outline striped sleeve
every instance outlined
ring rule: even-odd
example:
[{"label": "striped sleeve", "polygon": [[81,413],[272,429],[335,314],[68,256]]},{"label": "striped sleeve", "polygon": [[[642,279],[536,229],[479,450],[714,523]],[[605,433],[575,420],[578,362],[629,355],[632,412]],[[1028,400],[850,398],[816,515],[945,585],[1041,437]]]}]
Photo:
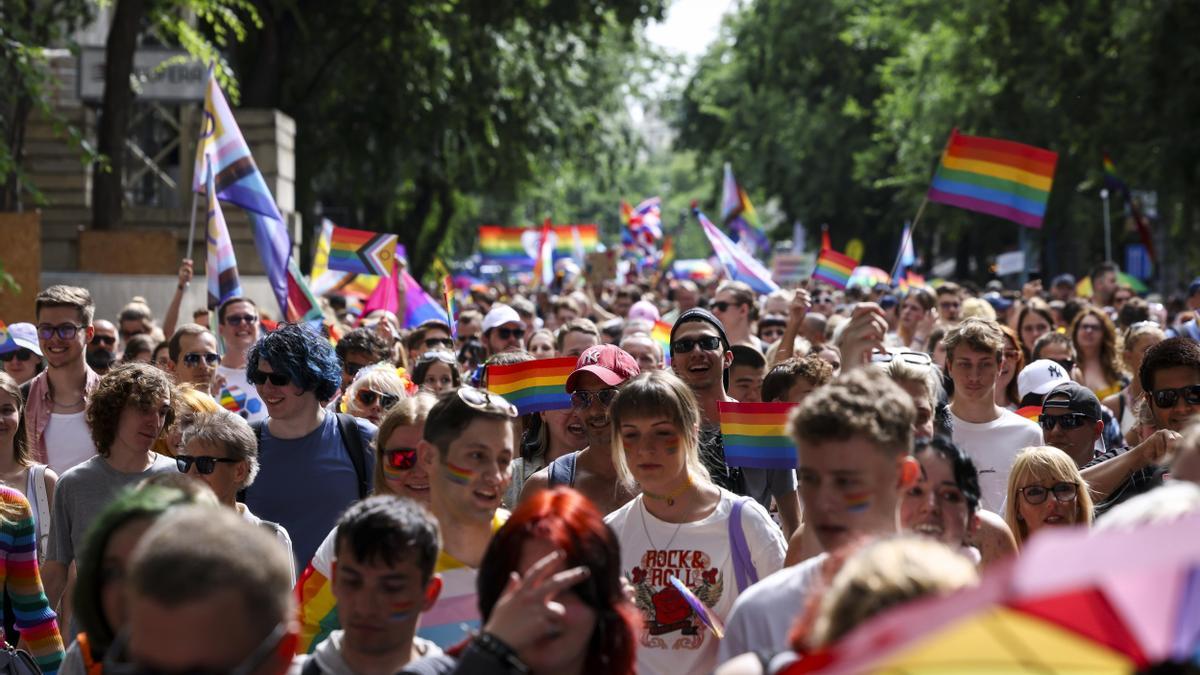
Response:
[{"label": "striped sleeve", "polygon": [[0,498],[4,503],[6,513],[0,528],[0,554],[3,558],[2,571],[5,591],[11,600],[17,628],[43,673],[52,674],[57,672],[64,657],[64,649],[56,619],[44,591],[37,562],[36,537],[31,508],[25,498],[18,492],[9,488],[0,488]]}]

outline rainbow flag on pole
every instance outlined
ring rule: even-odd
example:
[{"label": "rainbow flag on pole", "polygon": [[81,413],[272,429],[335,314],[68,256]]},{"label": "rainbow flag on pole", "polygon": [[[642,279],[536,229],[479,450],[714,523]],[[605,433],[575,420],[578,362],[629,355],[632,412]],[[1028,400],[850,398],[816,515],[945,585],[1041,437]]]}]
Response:
[{"label": "rainbow flag on pole", "polygon": [[656,321],[651,333],[651,338],[661,346],[663,353],[664,363],[670,364],[670,337],[673,326],[673,324],[660,320]]},{"label": "rainbow flag on pole", "polygon": [[481,254],[486,261],[498,264],[515,264],[531,266],[534,261],[527,251],[522,238],[527,228],[492,226],[487,225],[479,227],[479,245]]},{"label": "rainbow flag on pole", "polygon": [[927,195],[928,200],[999,217],[1033,228],[1041,227],[1056,168],[1058,153],[1010,141],[962,135],[955,129],[952,133]]},{"label": "rainbow flag on pole", "polygon": [[[532,269],[535,264],[535,255],[541,241],[542,228],[512,227],[485,225],[479,227],[479,249],[484,262],[527,269]],[[594,224],[554,225],[550,227],[552,252],[552,258],[556,261],[561,258],[577,257],[596,250],[599,243],[598,227]]]},{"label": "rainbow flag on pole", "polygon": [[330,246],[327,265],[328,269],[367,275],[382,276],[388,275],[397,250],[398,235],[333,226],[330,238]]},{"label": "rainbow flag on pole", "polygon": [[788,416],[795,403],[759,403],[719,402],[721,432],[723,437],[725,457],[727,465],[769,469],[796,469],[798,459],[796,447],[786,429]]},{"label": "rainbow flag on pole", "polygon": [[516,407],[522,415],[537,412],[570,408],[570,398],[565,389],[567,378],[575,369],[577,361],[576,357],[559,357],[561,358],[542,359],[509,365],[487,365],[487,390],[502,396]]},{"label": "rainbow flag on pole", "polygon": [[840,289],[846,288],[851,276],[858,265],[857,261],[846,255],[830,249],[822,249],[819,254],[812,276],[814,280],[822,281]]}]

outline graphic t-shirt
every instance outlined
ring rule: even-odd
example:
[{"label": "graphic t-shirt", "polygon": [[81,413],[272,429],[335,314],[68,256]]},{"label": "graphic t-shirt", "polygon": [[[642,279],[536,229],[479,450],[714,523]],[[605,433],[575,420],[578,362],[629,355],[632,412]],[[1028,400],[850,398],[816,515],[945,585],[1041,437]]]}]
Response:
[{"label": "graphic t-shirt", "polygon": [[964,421],[950,413],[953,426],[953,441],[967,453],[975,463],[978,470],[982,501],[981,507],[1000,514],[1005,500],[1009,475],[1015,458],[1023,448],[1044,445],[1042,431],[1038,424],[1007,410],[1003,410],[998,418],[988,423],[972,423]]},{"label": "graphic t-shirt", "polygon": [[265,405],[259,396],[255,387],[248,381],[245,368],[232,368],[224,366],[218,366],[217,373],[226,382],[216,397],[219,404],[226,409],[240,415],[249,422],[261,421],[267,417]]},{"label": "graphic t-shirt", "polygon": [[[639,639],[637,670],[644,675],[663,673],[710,673],[717,664],[718,640],[667,578],[675,575],[721,622],[727,618],[739,593],[735,576],[729,530],[729,519],[736,496],[722,488],[720,502],[712,514],[700,521],[680,524],[661,521],[646,510],[641,495],[606,517],[605,521],[619,538],[622,555],[621,569],[634,586],[636,604],[643,615],[643,625]],[[742,509],[742,527],[758,578],[763,578],[782,568],[787,544],[781,532],[761,506],[750,500]]]}]

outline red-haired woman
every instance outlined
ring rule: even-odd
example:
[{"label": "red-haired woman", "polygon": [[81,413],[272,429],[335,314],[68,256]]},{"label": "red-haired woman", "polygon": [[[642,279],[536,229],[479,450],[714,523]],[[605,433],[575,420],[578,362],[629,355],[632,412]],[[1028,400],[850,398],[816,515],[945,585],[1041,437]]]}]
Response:
[{"label": "red-haired woman", "polygon": [[484,622],[483,631],[464,648],[458,660],[444,654],[410,664],[402,673],[426,675],[450,673],[531,673],[535,675],[622,675],[635,672],[637,633],[640,628],[639,613],[625,595],[620,576],[620,554],[616,538],[592,503],[573,489],[563,487],[538,493],[522,502],[491,541],[480,566],[477,580],[479,608]]}]

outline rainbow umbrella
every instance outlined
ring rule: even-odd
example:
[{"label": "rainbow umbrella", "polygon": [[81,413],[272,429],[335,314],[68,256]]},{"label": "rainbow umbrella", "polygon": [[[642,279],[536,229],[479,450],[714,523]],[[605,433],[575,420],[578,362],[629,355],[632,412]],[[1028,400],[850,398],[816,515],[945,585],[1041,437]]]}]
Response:
[{"label": "rainbow umbrella", "polygon": [[861,286],[869,289],[879,283],[890,284],[890,275],[885,271],[877,267],[865,266],[858,266],[853,271],[847,283],[847,287],[854,286]]},{"label": "rainbow umbrella", "polygon": [[[1119,286],[1128,287],[1136,293],[1141,294],[1148,292],[1148,288],[1145,283],[1127,273],[1118,271],[1117,274]],[[1093,294],[1092,279],[1088,276],[1079,281],[1076,286],[1076,294],[1083,297],[1091,297]]]},{"label": "rainbow umbrella", "polygon": [[1034,536],[1018,558],[990,568],[979,586],[949,596],[910,603],[876,617],[827,649],[813,653],[784,671],[788,675],[817,672],[832,675],[855,673],[1134,673],[1163,662],[1200,664],[1200,536],[1200,515],[1194,514],[1169,523],[1093,533],[1080,529],[1054,529]]}]

